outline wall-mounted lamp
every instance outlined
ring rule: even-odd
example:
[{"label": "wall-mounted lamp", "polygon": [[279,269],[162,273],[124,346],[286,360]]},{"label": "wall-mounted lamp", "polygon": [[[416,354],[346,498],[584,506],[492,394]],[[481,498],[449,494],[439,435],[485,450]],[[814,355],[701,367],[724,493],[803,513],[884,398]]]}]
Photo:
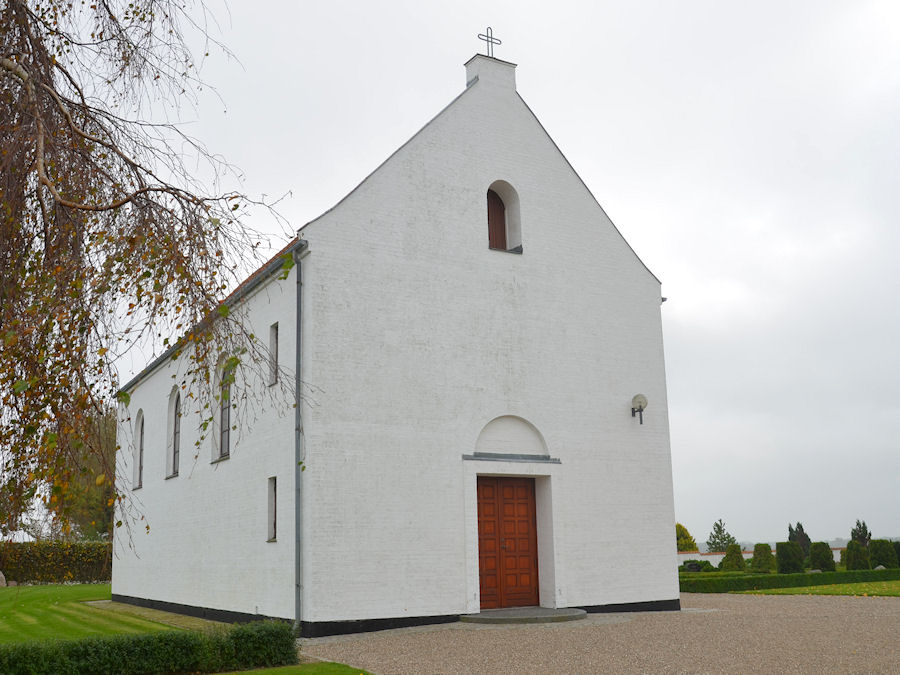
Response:
[{"label": "wall-mounted lamp", "polygon": [[638,416],[640,420],[640,424],[643,424],[643,411],[648,407],[648,399],[642,394],[638,394],[633,397],[631,412],[632,417]]}]

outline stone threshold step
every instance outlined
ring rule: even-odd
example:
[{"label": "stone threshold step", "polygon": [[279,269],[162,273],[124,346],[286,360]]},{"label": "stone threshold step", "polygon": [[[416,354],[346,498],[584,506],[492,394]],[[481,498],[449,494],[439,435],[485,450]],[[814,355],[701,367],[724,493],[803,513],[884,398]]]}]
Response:
[{"label": "stone threshold step", "polygon": [[517,607],[491,610],[485,610],[476,614],[460,615],[460,621],[474,623],[503,624],[519,624],[546,623],[581,620],[587,615],[586,610],[575,608],[563,608],[557,609],[538,607]]}]

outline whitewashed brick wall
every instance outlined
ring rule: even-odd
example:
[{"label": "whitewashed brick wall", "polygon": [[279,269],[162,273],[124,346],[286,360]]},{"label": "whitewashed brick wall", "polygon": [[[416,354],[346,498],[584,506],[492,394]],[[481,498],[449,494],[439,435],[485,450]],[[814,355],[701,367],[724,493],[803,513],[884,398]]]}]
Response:
[{"label": "whitewashed brick wall", "polygon": [[[303,621],[321,621],[457,614],[479,610],[476,486],[478,474],[535,476],[537,496],[540,602],[551,607],[677,600],[676,555],[670,543],[674,517],[659,283],[625,242],[516,92],[513,70],[506,64],[477,56],[468,69],[469,88],[339,204],[300,232],[310,245],[303,263],[303,363],[306,470],[304,474]],[[293,548],[289,539],[265,543],[266,479],[278,474],[280,495],[292,493],[293,415],[270,412],[239,441],[231,459],[211,466],[205,445],[194,466],[185,456],[180,477],[164,481],[164,440],[156,435],[148,443],[144,487],[136,492],[152,530],[117,538],[112,592],[180,603],[281,616],[293,616]],[[508,414],[533,424],[558,464],[466,461],[486,424]],[[498,178],[517,189],[521,208],[523,255],[488,250],[485,191]],[[260,336],[272,321],[293,327],[293,277],[267,286],[250,303]],[[163,367],[135,389],[129,411],[143,408],[152,429],[165,428],[164,412],[173,370]],[[650,399],[642,426],[630,413],[631,399],[638,392]],[[279,499],[279,532],[294,528],[288,499]],[[291,330],[281,330],[283,354],[294,354]]]},{"label": "whitewashed brick wall", "polygon": [[[306,423],[308,456],[304,505],[310,526],[305,553],[307,621],[477,612],[479,604],[475,484],[478,473],[539,476],[539,558],[542,605],[594,605],[676,599],[675,555],[669,544],[674,523],[659,284],[634,255],[514,90],[511,70],[485,60],[478,81],[336,207],[301,231],[311,250],[304,264],[304,378],[319,389]],[[536,426],[559,465],[465,462],[486,423],[501,415],[518,415]],[[509,182],[520,194],[523,255],[488,250],[485,190],[498,178]],[[641,392],[650,398],[643,426],[629,414],[632,395]],[[635,564],[633,550],[644,552]]]},{"label": "whitewashed brick wall", "polygon": [[[199,448],[194,446],[200,435],[198,408],[182,395],[181,454],[179,476],[166,479],[166,439],[167,405],[172,387],[180,380],[184,360],[162,366],[135,387],[123,418],[143,410],[145,421],[145,447],[143,487],[134,491],[131,515],[144,518],[116,530],[111,591],[116,594],[208,608],[287,618],[294,616],[294,514],[292,497],[294,469],[294,411],[290,400],[265,405],[255,420],[251,414],[233,419],[239,429],[232,432],[230,459],[212,464],[214,433],[211,429]],[[293,271],[287,280],[270,282],[251,297],[253,331],[267,342],[271,323],[279,322],[281,362],[290,369],[294,368],[295,278]],[[118,476],[127,476],[131,485],[133,440],[130,419],[123,420],[119,433]],[[268,477],[278,478],[278,540],[268,544]],[[231,390],[236,398],[248,393],[248,385],[239,378]],[[116,518],[130,522],[129,514],[119,511]]]}]

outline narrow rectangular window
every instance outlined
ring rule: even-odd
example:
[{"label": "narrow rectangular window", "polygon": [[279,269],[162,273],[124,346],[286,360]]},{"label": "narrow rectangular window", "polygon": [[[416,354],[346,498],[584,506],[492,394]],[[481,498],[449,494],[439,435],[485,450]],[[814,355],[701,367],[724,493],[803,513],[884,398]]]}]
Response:
[{"label": "narrow rectangular window", "polygon": [[268,541],[275,541],[277,533],[276,525],[277,523],[277,477],[270,477],[268,480]]},{"label": "narrow rectangular window", "polygon": [[219,458],[228,457],[230,453],[230,412],[231,408],[230,395],[230,385],[226,383],[221,386],[220,418]]},{"label": "narrow rectangular window", "polygon": [[278,323],[276,322],[270,326],[269,362],[269,385],[273,385],[277,383],[278,379]]},{"label": "narrow rectangular window", "polygon": [[136,486],[138,488],[142,487],[143,462],[144,456],[144,420],[142,416],[139,431],[138,467]]}]

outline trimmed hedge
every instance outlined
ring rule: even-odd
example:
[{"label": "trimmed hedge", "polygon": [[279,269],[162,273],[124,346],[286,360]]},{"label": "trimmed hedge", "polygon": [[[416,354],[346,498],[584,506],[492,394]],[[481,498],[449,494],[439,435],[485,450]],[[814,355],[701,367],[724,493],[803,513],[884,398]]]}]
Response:
[{"label": "trimmed hedge", "polygon": [[720,563],[719,568],[723,571],[743,571],[747,568],[743,557],[740,545],[736,544],[729,544],[726,549],[725,555]]},{"label": "trimmed hedge", "polygon": [[794,574],[729,576],[709,575],[701,578],[694,575],[680,577],[680,592],[714,593],[775,588],[781,588],[876,581],[900,580],[900,569],[886,569],[884,570],[865,570],[838,572],[804,573]]},{"label": "trimmed hedge", "polygon": [[771,547],[768,543],[756,543],[754,549],[754,554],[750,561],[750,570],[754,573],[769,574],[775,569],[775,560],[772,554]]},{"label": "trimmed hedge", "polygon": [[850,540],[847,545],[845,558],[847,570],[866,570],[870,569],[869,554],[868,550],[855,540]]},{"label": "trimmed hedge", "polygon": [[872,539],[869,544],[869,551],[871,567],[874,568],[880,564],[887,568],[895,568],[899,567],[897,554],[891,541],[882,539],[876,540]]},{"label": "trimmed hedge", "polygon": [[896,540],[898,541],[892,541],[892,544],[895,550],[898,560],[899,563],[900,561],[900,540]]},{"label": "trimmed hedge", "polygon": [[789,574],[803,572],[804,553],[802,548],[798,542],[776,542],[776,556],[777,570],[779,574]]},{"label": "trimmed hedge", "polygon": [[69,641],[33,641],[0,645],[0,672],[9,675],[31,675],[35,673],[114,675],[125,673],[136,675],[152,675],[166,673],[206,673],[296,664],[298,657],[292,626],[287,622],[266,621],[235,625],[207,632],[169,631],[145,634],[102,636]]},{"label": "trimmed hedge", "polygon": [[0,542],[0,568],[7,580],[12,580],[21,583],[37,582],[50,583],[81,582],[102,582],[109,581],[111,577],[111,544],[104,542],[84,542],[38,541],[36,542]]},{"label": "trimmed hedge", "polygon": [[810,565],[812,569],[817,569],[823,572],[828,571],[835,571],[835,562],[831,548],[827,542],[816,542],[811,544],[810,555]]}]

